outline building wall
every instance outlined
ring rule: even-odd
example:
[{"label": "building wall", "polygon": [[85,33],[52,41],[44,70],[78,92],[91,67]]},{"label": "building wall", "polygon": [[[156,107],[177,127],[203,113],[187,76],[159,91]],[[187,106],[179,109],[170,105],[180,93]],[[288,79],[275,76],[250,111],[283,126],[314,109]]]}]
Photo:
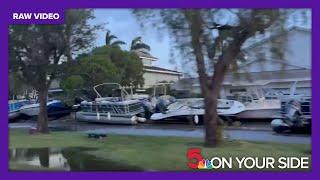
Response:
[{"label": "building wall", "polygon": [[[238,92],[246,89],[252,87],[262,88],[265,92],[281,92],[285,94],[290,94],[290,89],[294,83],[295,82],[288,80],[290,81],[284,82],[276,82],[270,83],[264,86],[236,86],[224,85],[222,86],[220,94],[222,98],[226,98],[228,96],[232,96],[234,92],[238,91]],[[298,94],[311,95],[311,80],[305,80],[307,81],[302,81],[297,83],[295,94],[296,93]]]},{"label": "building wall", "polygon": [[[246,65],[240,68],[239,72],[253,72],[270,71],[287,70],[291,69],[304,68],[311,69],[311,30],[304,30],[294,29],[288,32],[287,36],[283,36],[277,37],[276,42],[284,45],[279,46],[284,48],[280,50],[284,52],[284,53],[282,58],[272,53],[271,54],[273,44],[275,44],[270,41],[266,41],[252,48],[246,49],[247,53],[246,54],[248,62],[254,62]],[[263,57],[264,61],[257,61],[258,57]],[[277,61],[282,63],[274,63]]]},{"label": "building wall", "polygon": [[[220,93],[221,98],[225,98],[228,96],[232,95],[232,92],[244,90],[248,88],[255,87],[264,89],[267,92],[271,92],[271,91],[275,92],[279,92],[280,91],[284,93],[290,93],[290,87],[293,85],[294,81],[287,80],[289,81],[285,82],[276,82],[270,83],[264,86],[254,86],[256,85],[248,86],[240,86],[222,85],[222,87]],[[200,86],[198,82],[190,81],[190,84],[184,84],[178,83],[174,84],[173,88],[176,89],[187,89],[191,91],[191,93],[198,94],[202,93],[201,92]],[[300,94],[311,95],[311,80],[307,80],[305,81],[299,81],[296,88],[296,93]]]},{"label": "building wall", "polygon": [[[249,63],[240,67],[238,73],[239,73],[237,79],[230,73],[226,75],[221,91],[221,97],[223,98],[230,95],[230,91],[245,89],[249,87],[257,87],[265,89],[270,92],[272,89],[276,91],[281,91],[285,93],[289,92],[291,87],[295,81],[298,81],[296,93],[311,95],[311,86],[312,88],[311,79],[311,32],[307,30],[294,29],[290,31],[289,30],[287,38],[283,37],[277,37],[277,41],[283,43],[284,51],[283,59],[276,59],[270,52],[273,43],[266,41],[251,48],[247,49],[247,53],[246,53]],[[174,88],[179,89],[188,89],[195,93],[201,93],[197,77],[192,79],[183,79],[174,85]],[[263,61],[259,61],[256,53],[262,51],[265,58]],[[248,81],[246,74],[250,77]]]},{"label": "building wall", "polygon": [[[298,70],[278,71],[264,72],[260,72],[245,74],[239,74],[235,78],[233,74],[228,74],[225,76],[223,84],[221,90],[221,97],[225,97],[230,95],[231,91],[239,91],[246,88],[255,87],[264,89],[267,91],[275,91],[279,92],[280,91],[284,93],[289,93],[291,88],[295,82],[297,82],[296,87],[296,93],[308,95],[311,95],[311,89],[312,85],[311,78],[311,70],[305,69]],[[190,90],[195,94],[201,93],[200,89],[200,85],[197,78],[190,78],[186,79],[182,79],[176,83],[172,87],[175,89],[183,89]]]},{"label": "building wall", "polygon": [[169,82],[173,81],[174,82],[178,81],[180,78],[180,76],[179,75],[169,74],[160,73],[152,72],[146,72],[143,74],[144,80],[144,88],[149,88],[158,83],[164,81]]}]

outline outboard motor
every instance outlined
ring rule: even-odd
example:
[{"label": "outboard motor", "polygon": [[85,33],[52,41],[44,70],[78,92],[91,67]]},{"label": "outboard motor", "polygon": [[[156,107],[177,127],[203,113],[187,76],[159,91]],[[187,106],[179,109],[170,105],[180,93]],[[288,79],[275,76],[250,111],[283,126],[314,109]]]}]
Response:
[{"label": "outboard motor", "polygon": [[142,104],[145,112],[144,113],[144,117],[148,119],[150,119],[151,115],[153,114],[154,110],[152,106],[152,103],[147,100],[140,100],[140,101]]},{"label": "outboard motor", "polygon": [[301,110],[301,103],[295,100],[289,100],[286,104],[284,108],[284,118],[282,119],[275,119],[271,122],[271,126],[274,131],[278,133],[283,133],[281,132],[292,130],[293,127],[299,127],[303,126],[303,122],[301,118],[302,113]]},{"label": "outboard motor", "polygon": [[158,113],[165,113],[167,110],[168,105],[169,105],[174,102],[176,101],[174,97],[170,96],[160,96],[157,101],[155,108],[155,112]]},{"label": "outboard motor", "polygon": [[159,97],[159,98],[156,104],[155,111],[157,113],[165,113],[167,109],[168,101],[166,99]]}]

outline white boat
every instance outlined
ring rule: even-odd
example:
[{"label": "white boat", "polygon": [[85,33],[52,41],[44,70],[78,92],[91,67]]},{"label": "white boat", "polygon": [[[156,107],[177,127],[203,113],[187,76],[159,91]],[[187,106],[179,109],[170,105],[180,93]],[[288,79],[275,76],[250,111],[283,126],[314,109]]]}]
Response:
[{"label": "white boat", "polygon": [[290,88],[291,89],[283,90],[267,89],[265,95],[266,99],[278,99],[281,101],[286,101],[294,99],[295,100],[300,101],[304,101],[305,97],[311,96],[311,91],[308,93],[302,94],[304,93],[297,93],[297,87],[298,81],[295,81]]},{"label": "white boat", "polygon": [[258,99],[253,99],[250,101],[245,102],[243,103],[245,106],[245,111],[242,112],[237,115],[236,118],[241,119],[272,119],[277,118],[282,115],[280,115],[281,104],[280,100],[276,99],[267,99],[262,98]]},{"label": "white boat", "polygon": [[[67,107],[63,105],[63,103],[59,100],[50,100],[47,102],[48,114],[50,116],[57,116],[57,117],[70,113],[70,108]],[[20,114],[25,115],[31,117],[37,116],[39,114],[40,110],[40,104],[38,103],[32,103],[34,104],[25,105],[20,108]]]},{"label": "white boat", "polygon": [[[147,120],[143,117],[145,111],[142,102],[138,100],[127,99],[124,97],[129,97],[129,94],[119,84],[115,83],[104,83],[95,86],[94,89],[98,97],[92,102],[83,101],[80,105],[81,111],[76,112],[76,120],[80,121],[91,122],[103,123],[118,124],[136,124],[139,122],[144,122]],[[116,85],[121,91],[121,97],[103,97],[97,92],[96,88],[103,85]]]},{"label": "white boat", "polygon": [[[185,99],[177,99],[177,101],[173,103],[168,106],[166,111],[164,112],[158,113],[154,113],[151,117],[150,119],[155,121],[159,120],[168,119],[176,117],[186,116],[193,117],[193,120],[197,125],[199,121],[199,116],[203,116],[205,113],[204,105],[204,101],[203,98],[187,98]],[[234,116],[239,113],[245,110],[245,108],[243,104],[237,101],[231,100],[218,99],[217,112],[219,116]]]},{"label": "white boat", "polygon": [[[250,89],[247,90],[249,91],[239,93],[233,97],[231,99],[236,100],[243,103],[245,107],[245,111],[244,111],[240,113],[235,117],[238,119],[272,119],[277,118],[281,116],[280,112],[281,106],[281,102],[279,99],[265,98],[262,89],[254,88]],[[230,95],[229,98],[231,97]]]}]

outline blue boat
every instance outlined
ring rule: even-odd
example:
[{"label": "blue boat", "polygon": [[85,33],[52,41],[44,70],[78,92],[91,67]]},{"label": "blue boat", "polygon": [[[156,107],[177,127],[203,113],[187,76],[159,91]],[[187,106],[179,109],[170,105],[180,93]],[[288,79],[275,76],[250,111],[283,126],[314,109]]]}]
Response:
[{"label": "blue boat", "polygon": [[[62,117],[66,115],[69,115],[72,109],[64,104],[62,101],[58,100],[50,100],[47,102],[48,116],[51,117],[58,118]],[[35,103],[31,104],[25,105],[20,108],[20,114],[24,115],[28,117],[33,117],[38,116],[40,108],[40,104],[38,103]]]},{"label": "blue boat", "polygon": [[9,100],[8,105],[8,116],[9,120],[12,120],[16,118],[20,115],[20,108],[24,106],[25,105],[32,104],[33,102],[29,100]]}]

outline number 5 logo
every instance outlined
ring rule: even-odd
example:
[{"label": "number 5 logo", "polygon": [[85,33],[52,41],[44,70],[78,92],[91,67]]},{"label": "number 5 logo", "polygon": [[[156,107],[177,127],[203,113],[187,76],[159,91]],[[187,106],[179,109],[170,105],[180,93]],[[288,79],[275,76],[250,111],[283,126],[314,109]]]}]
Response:
[{"label": "number 5 logo", "polygon": [[189,161],[188,163],[188,167],[192,168],[193,169],[197,169],[198,167],[199,161],[200,163],[203,159],[202,155],[201,154],[201,149],[199,148],[190,148],[192,149],[188,149],[187,153],[187,157]]}]

